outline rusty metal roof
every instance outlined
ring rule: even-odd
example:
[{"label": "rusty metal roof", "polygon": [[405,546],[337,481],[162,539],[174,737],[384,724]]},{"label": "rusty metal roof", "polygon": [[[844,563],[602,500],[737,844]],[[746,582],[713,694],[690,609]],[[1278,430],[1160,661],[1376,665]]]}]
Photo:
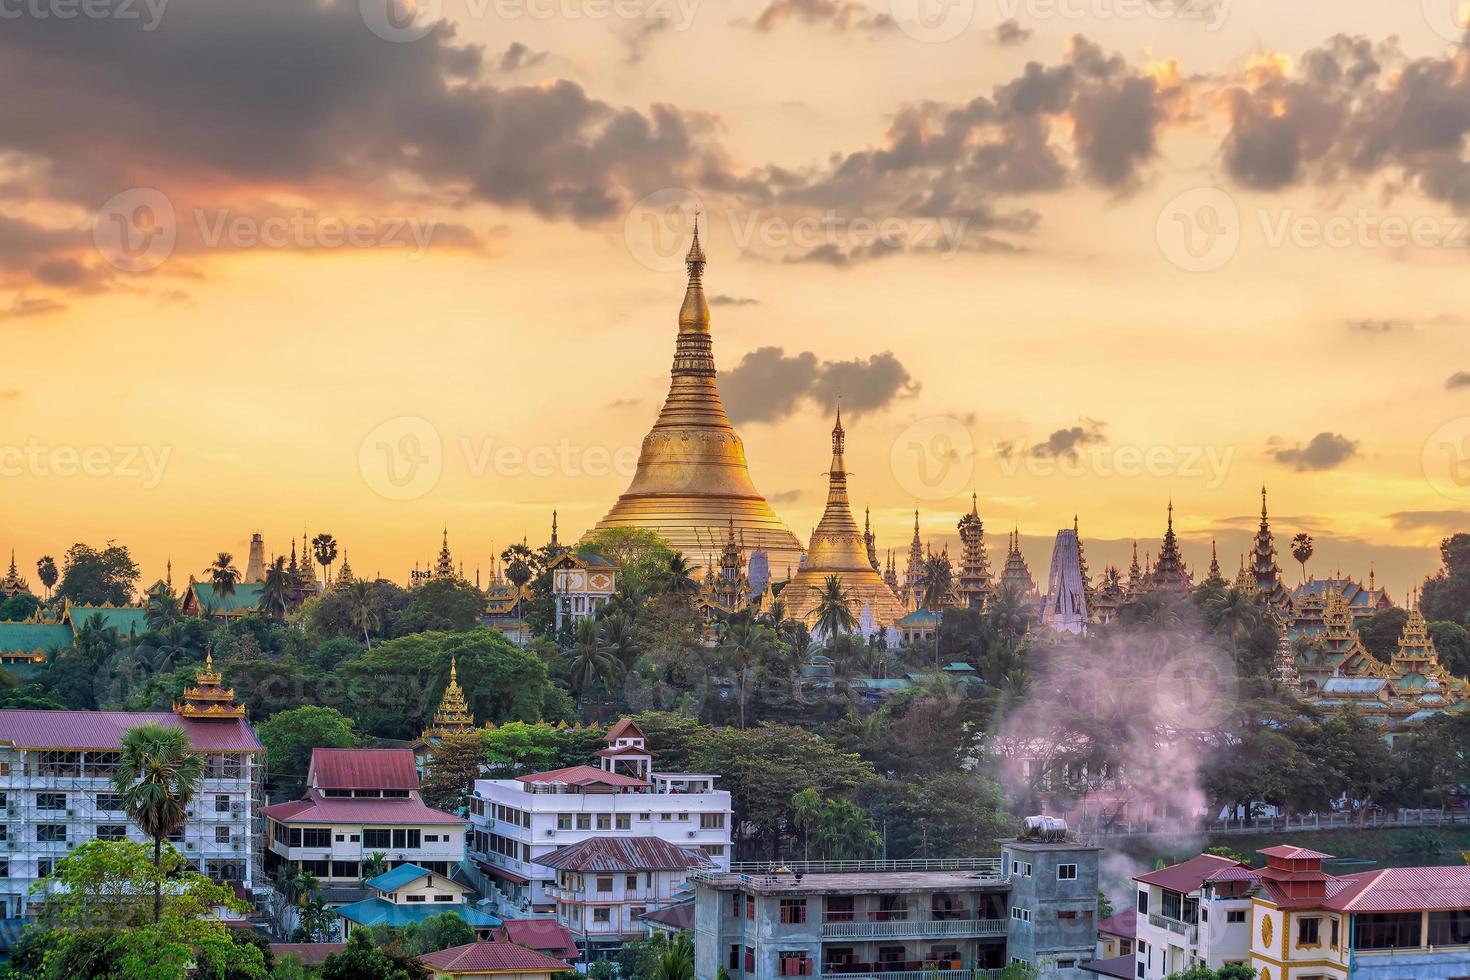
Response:
[{"label": "rusty metal roof", "polygon": [[1203,882],[1211,873],[1233,866],[1241,866],[1239,862],[1215,855],[1202,853],[1181,863],[1149,873],[1135,876],[1136,881],[1157,886],[1174,892],[1189,893],[1198,890]]},{"label": "rusty metal roof", "polygon": [[529,973],[558,973],[570,969],[565,962],[513,943],[491,942],[476,942],[422,955],[418,960],[435,972],[451,974],[476,974],[497,971]]},{"label": "rusty metal roof", "polygon": [[361,749],[315,748],[312,753],[310,785],[324,789],[418,790],[419,782],[412,749]]},{"label": "rusty metal roof", "polygon": [[143,712],[21,709],[2,709],[0,713],[0,744],[9,744],[18,748],[64,750],[114,750],[119,748],[128,730],[150,723],[170,728],[182,728],[188,736],[192,748],[199,751],[225,751],[260,752],[262,746],[250,725],[242,719],[185,720],[172,712]]},{"label": "rusty metal roof", "polygon": [[608,838],[593,838],[555,850],[537,859],[541,865],[560,870],[596,872],[687,870],[713,866],[713,862],[697,848],[680,847],[657,837],[612,837]]},{"label": "rusty metal roof", "polygon": [[602,784],[619,787],[640,787],[652,785],[647,781],[622,774],[605,771],[597,767],[585,765],[577,766],[526,775],[517,778],[522,782],[540,784],[559,783],[578,786]]}]

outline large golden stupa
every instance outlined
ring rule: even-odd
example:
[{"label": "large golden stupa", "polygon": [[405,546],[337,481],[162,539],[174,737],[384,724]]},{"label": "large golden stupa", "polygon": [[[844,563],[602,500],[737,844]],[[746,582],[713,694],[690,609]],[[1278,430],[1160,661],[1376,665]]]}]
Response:
[{"label": "large golden stupa", "polygon": [[670,389],[657,421],[642,443],[639,461],[630,486],[593,530],[617,527],[639,527],[652,529],[695,564],[733,529],[747,553],[758,550],[767,554],[771,578],[779,582],[797,569],[803,552],[799,541],[779,518],[751,481],[742,442],[727,417],[719,394],[712,350],[709,309],[701,283],[706,259],[696,231],[686,259],[688,285],[680,313]]},{"label": "large golden stupa", "polygon": [[855,522],[849,503],[844,459],[845,439],[839,409],[832,435],[832,460],[829,472],[829,491],[825,511],[811,538],[805,565],[780,594],[789,615],[812,626],[816,621],[816,607],[827,578],[836,575],[851,598],[852,613],[860,616],[864,606],[871,608],[873,624],[878,627],[891,626],[906,613],[905,608],[874,567],[867,554],[865,541]]}]

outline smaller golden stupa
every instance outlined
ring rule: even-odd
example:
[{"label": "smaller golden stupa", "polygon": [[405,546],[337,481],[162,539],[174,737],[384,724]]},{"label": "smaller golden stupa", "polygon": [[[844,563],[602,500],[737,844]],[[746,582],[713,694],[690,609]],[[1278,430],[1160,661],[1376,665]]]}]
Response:
[{"label": "smaller golden stupa", "polygon": [[465,695],[457,680],[457,658],[452,657],[449,680],[431,724],[426,728],[420,738],[420,742],[431,743],[446,735],[467,734],[475,731],[474,718],[468,707]]}]

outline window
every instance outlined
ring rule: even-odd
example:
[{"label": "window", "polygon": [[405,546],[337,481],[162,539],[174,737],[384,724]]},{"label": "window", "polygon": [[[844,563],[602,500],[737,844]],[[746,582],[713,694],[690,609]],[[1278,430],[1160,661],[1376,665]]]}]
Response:
[{"label": "window", "polygon": [[1031,862],[1027,862],[1015,861],[1015,874],[1022,877],[1028,877],[1032,876],[1033,870],[1033,866]]},{"label": "window", "polygon": [[610,830],[612,827],[612,815],[608,813],[600,813],[596,815],[597,829],[601,831]]},{"label": "window", "polygon": [[700,829],[723,829],[725,826],[725,814],[721,813],[704,813],[700,815]]},{"label": "window", "polygon": [[1298,936],[1297,941],[1299,946],[1315,946],[1320,944],[1320,918],[1314,917],[1298,918]]},{"label": "window", "polygon": [[9,858],[0,859],[0,878],[9,878]]},{"label": "window", "polygon": [[577,817],[577,830],[591,830],[591,814],[579,814]]},{"label": "window", "polygon": [[631,816],[628,814],[617,814],[615,818],[616,829],[621,830],[631,830]]},{"label": "window", "polygon": [[37,860],[37,877],[47,877],[53,873],[55,865],[55,859],[49,858],[42,858]]},{"label": "window", "polygon": [[611,892],[613,889],[613,877],[610,875],[601,875],[596,877],[596,892]]},{"label": "window", "polygon": [[801,924],[807,922],[807,904],[805,899],[780,899],[779,922],[786,924]]},{"label": "window", "polygon": [[411,903],[422,903],[426,902],[426,896],[419,894],[412,894],[405,896],[405,901]]},{"label": "window", "polygon": [[100,840],[112,840],[114,841],[126,839],[126,825],[98,825],[96,832],[96,837]]},{"label": "window", "polygon": [[594,907],[592,922],[606,924],[611,922],[611,909],[608,907]]},{"label": "window", "polygon": [[[1470,910],[1429,912],[1429,927],[1428,944],[1432,946],[1458,946],[1470,944]],[[1333,920],[1333,943],[1337,941],[1336,920]]]},{"label": "window", "polygon": [[705,854],[712,857],[723,857],[726,852],[725,845],[707,845],[700,845],[700,850]]},{"label": "window", "polygon": [[120,795],[116,793],[104,792],[96,795],[96,809],[101,811],[114,812],[121,812],[125,809]]},{"label": "window", "polygon": [[367,849],[387,849],[391,847],[391,831],[387,829],[364,829],[362,845]]},{"label": "window", "polygon": [[633,921],[639,920],[642,916],[646,914],[647,910],[647,906],[638,906],[630,906],[630,916]]},{"label": "window", "polygon": [[359,862],[355,861],[332,861],[330,866],[331,870],[331,877],[336,878],[358,878],[360,875]]},{"label": "window", "polygon": [[812,974],[812,962],[805,951],[779,951],[778,956],[778,976],[808,976]]},{"label": "window", "polygon": [[1057,870],[1057,880],[1077,880],[1077,864],[1059,864]]},{"label": "window", "polygon": [[853,896],[849,895],[829,896],[825,903],[825,922],[852,922],[854,917],[855,905]]},{"label": "window", "polygon": [[434,901],[439,902],[450,902],[454,901],[455,896],[451,895],[434,895]]},{"label": "window", "polygon": [[561,813],[557,815],[557,830],[569,830],[573,829],[573,815],[569,813]]},{"label": "window", "polygon": [[[312,848],[329,848],[331,844],[331,831],[327,828],[302,828],[302,846]],[[227,830],[228,828],[218,828]]]},{"label": "window", "polygon": [[41,842],[63,842],[67,840],[67,829],[65,825],[57,825],[43,824],[36,827],[36,841]]},{"label": "window", "polygon": [[[1336,918],[1330,919],[1330,945],[1336,949],[1340,944],[1339,920]],[[1431,913],[1431,931],[1433,927],[1433,913]],[[1433,939],[1430,943],[1433,944]]]},{"label": "window", "polygon": [[728,951],[727,964],[728,970],[740,970],[740,951],[741,947],[737,944],[731,944]]},{"label": "window", "polygon": [[[1246,922],[1246,910],[1240,909],[1234,910],[1227,910],[1227,924],[1237,924]],[[1336,924],[1334,919],[1334,926]]]},{"label": "window", "polygon": [[1137,909],[1139,915],[1147,915],[1149,912],[1149,892],[1146,890],[1139,890],[1138,895]]},{"label": "window", "polygon": [[630,874],[625,877],[625,887],[627,891],[632,892],[636,891],[639,886],[639,880],[637,874]]},{"label": "window", "polygon": [[215,843],[226,844],[230,842],[230,828],[227,826],[220,826],[215,828]]},{"label": "window", "polygon": [[1403,948],[1412,948],[1420,946],[1421,913],[1417,912],[1405,913],[1377,913],[1357,915],[1355,948],[1365,950]]},{"label": "window", "polygon": [[54,811],[65,810],[67,805],[67,797],[65,793],[47,793],[37,793],[36,803],[37,809],[42,810]]},{"label": "window", "polygon": [[665,812],[659,815],[660,822],[671,822],[673,819],[673,814]]},{"label": "window", "polygon": [[638,819],[643,822],[647,822],[651,820],[651,813],[645,812],[640,813]]},{"label": "window", "polygon": [[744,896],[740,893],[731,893],[731,916],[738,918],[742,912]]},{"label": "window", "polygon": [[746,946],[743,951],[743,961],[744,971],[748,973],[754,973],[756,968],[754,947]]},{"label": "window", "polygon": [[230,811],[230,797],[227,795],[216,795],[214,799],[214,809],[216,813],[225,813]]},{"label": "window", "polygon": [[421,847],[421,831],[417,829],[400,829],[392,830],[393,847],[398,849],[415,848]]},{"label": "window", "polygon": [[1011,916],[1012,920],[1027,922],[1031,922],[1031,913],[1029,909],[1018,907],[1012,907]]},{"label": "window", "polygon": [[756,909],[756,898],[752,895],[745,895],[745,915],[747,920],[754,921]]}]

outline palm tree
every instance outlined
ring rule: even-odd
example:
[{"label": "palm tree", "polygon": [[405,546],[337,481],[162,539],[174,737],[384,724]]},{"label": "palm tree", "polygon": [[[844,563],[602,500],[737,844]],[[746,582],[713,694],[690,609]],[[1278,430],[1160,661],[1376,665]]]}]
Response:
[{"label": "palm tree", "polygon": [[198,652],[191,632],[183,622],[175,622],[157,630],[152,630],[133,647],[138,657],[155,674],[164,674],[172,672],[177,664],[194,656]]},{"label": "palm tree", "polygon": [[162,589],[149,593],[146,606],[145,619],[150,630],[158,630],[178,622],[183,616],[182,602],[172,592]]},{"label": "palm tree", "polygon": [[569,666],[569,682],[574,692],[581,697],[591,685],[608,680],[618,668],[618,662],[600,643],[596,621],[589,617],[577,621]]},{"label": "palm tree", "polygon": [[739,688],[739,727],[743,730],[746,726],[747,680],[755,668],[778,651],[774,635],[769,627],[756,622],[746,614],[733,618],[726,630],[720,652],[728,667],[737,673]]},{"label": "palm tree", "polygon": [[1233,654],[1238,658],[1240,640],[1251,636],[1265,621],[1265,611],[1254,595],[1232,588],[1223,592],[1208,597],[1206,610],[1212,622],[1214,631],[1229,638]]},{"label": "palm tree", "polygon": [[1291,555],[1301,564],[1303,582],[1306,582],[1306,564],[1314,553],[1314,543],[1312,537],[1304,532],[1296,534],[1291,541]]},{"label": "palm tree", "polygon": [[121,639],[120,634],[116,628],[107,625],[102,615],[95,612],[83,622],[76,630],[73,637],[73,650],[82,655],[95,667],[99,666],[110,658],[117,649]]},{"label": "palm tree", "polygon": [[945,604],[952,588],[953,572],[952,565],[946,557],[931,554],[925,561],[921,574],[921,582],[923,594],[922,604],[926,609],[934,610]]},{"label": "palm tree", "polygon": [[37,561],[37,574],[46,591],[46,597],[49,602],[52,589],[58,579],[58,571],[54,558],[50,556],[44,556]]},{"label": "palm tree", "polygon": [[674,553],[669,558],[666,564],[658,573],[658,589],[665,594],[685,598],[693,597],[699,591],[699,585],[694,576],[694,570],[687,562],[682,553]]},{"label": "palm tree", "polygon": [[331,582],[330,569],[338,554],[338,545],[332,534],[320,533],[311,540],[312,554],[317,564],[323,567],[324,580],[329,586]]},{"label": "palm tree", "polygon": [[370,631],[380,629],[381,621],[371,584],[364,581],[356,581],[347,590],[347,600],[349,615],[353,626],[361,630],[367,647],[371,649]]},{"label": "palm tree", "polygon": [[828,640],[842,633],[851,632],[857,628],[858,620],[852,609],[854,598],[851,592],[844,588],[841,578],[836,574],[827,576],[817,598],[816,609],[816,627]]},{"label": "palm tree", "polygon": [[[236,585],[240,580],[241,574],[233,565],[233,556],[226,552],[219,552],[214,562],[204,572],[209,576],[217,600],[228,599],[234,595]],[[218,606],[222,610],[225,603],[221,601]]]},{"label": "palm tree", "polygon": [[669,943],[668,947],[658,958],[649,980],[695,980],[694,953],[692,941],[687,933],[680,933]]},{"label": "palm tree", "polygon": [[627,615],[620,612],[603,618],[599,625],[599,640],[604,650],[616,658],[625,669],[630,669],[639,656],[641,649],[631,622]]},{"label": "palm tree", "polygon": [[390,870],[385,852],[374,851],[361,862],[361,877],[364,882],[385,873]]},{"label": "palm tree", "polygon": [[266,571],[261,604],[262,611],[269,617],[279,621],[285,618],[292,592],[292,583],[286,567],[286,558],[277,556]]},{"label": "palm tree", "polygon": [[[154,841],[153,858],[156,869],[160,867],[164,839],[184,826],[188,807],[200,787],[204,772],[203,757],[190,751],[189,739],[183,729],[150,723],[128,730],[122,741],[120,762],[113,778],[113,788],[121,796],[128,818]],[[154,881],[153,918],[155,925],[160,920],[162,912],[161,875]]]},{"label": "palm tree", "polygon": [[525,586],[535,575],[535,554],[524,542],[510,546],[503,551],[500,557],[505,570],[505,575],[517,589],[517,615],[520,615],[521,593]]}]

